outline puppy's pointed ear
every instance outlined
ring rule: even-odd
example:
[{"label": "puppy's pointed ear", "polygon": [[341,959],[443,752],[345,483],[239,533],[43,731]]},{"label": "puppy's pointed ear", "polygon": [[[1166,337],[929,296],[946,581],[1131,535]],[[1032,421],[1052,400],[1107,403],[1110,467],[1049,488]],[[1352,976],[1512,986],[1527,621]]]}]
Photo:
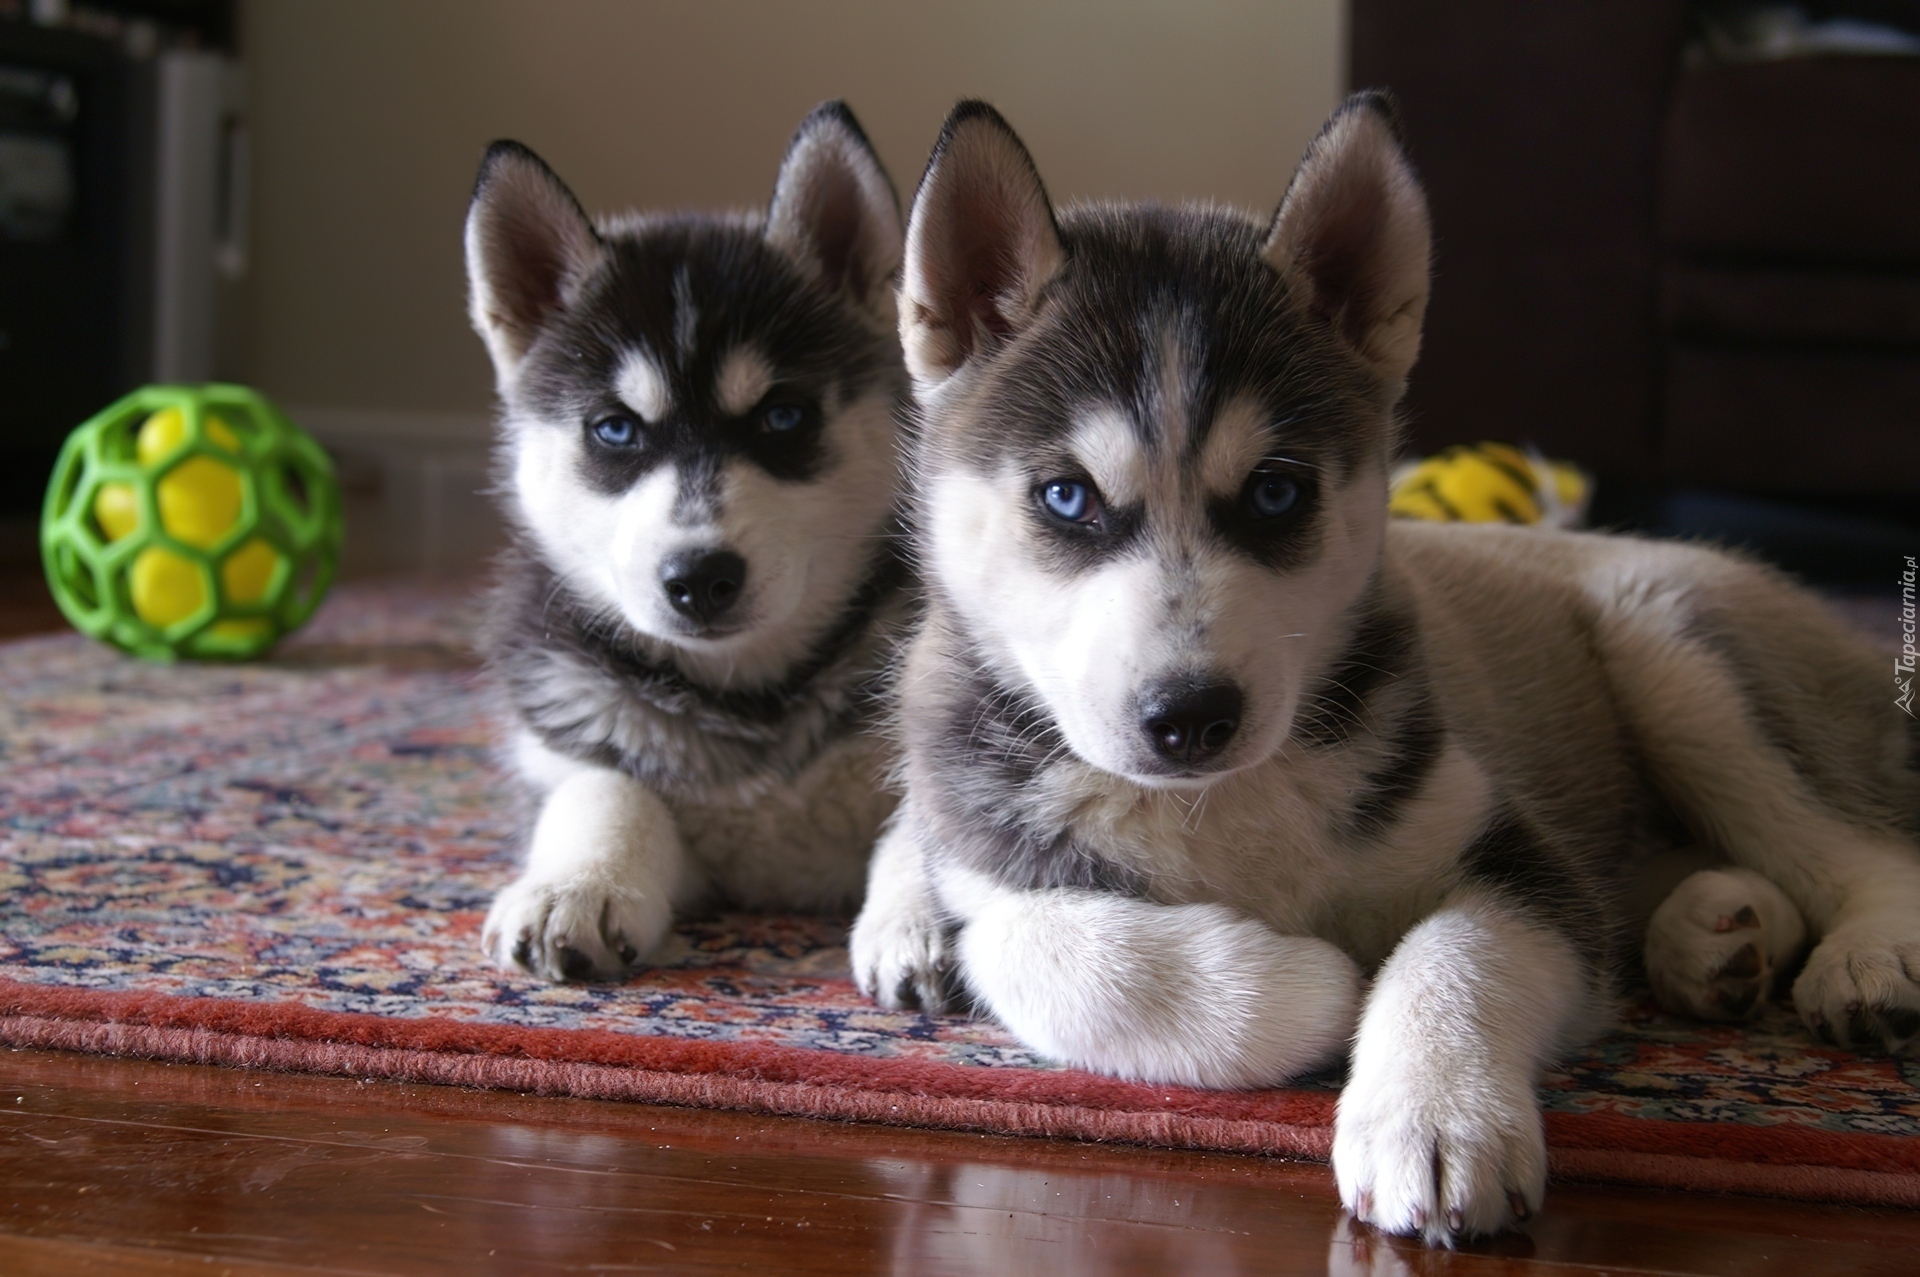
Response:
[{"label": "puppy's pointed ear", "polygon": [[1429,288],[1431,234],[1426,199],[1401,146],[1396,105],[1390,96],[1377,90],[1355,93],[1336,111],[1311,144],[1274,217],[1264,253],[1316,316],[1328,323],[1387,382],[1403,381],[1417,358]]},{"label": "puppy's pointed ear", "polygon": [[809,267],[830,288],[839,289],[878,314],[891,320],[892,288],[901,260],[904,234],[896,191],[852,111],[837,99],[821,104],[799,125],[782,164],[768,216],[765,239]]},{"label": "puppy's pointed ear", "polygon": [[901,295],[901,334],[908,370],[922,385],[940,382],[972,358],[994,349],[1033,320],[1040,288],[1061,268],[1064,254],[1050,202],[1028,151],[1001,116],[982,101],[960,103],[947,118],[917,192],[909,219]]},{"label": "puppy's pointed ear", "polygon": [[482,162],[466,223],[465,238],[471,323],[486,342],[502,388],[510,382],[543,324],[575,300],[580,286],[606,257],[606,248],[573,195],[534,153],[516,142],[498,141],[489,148]]}]

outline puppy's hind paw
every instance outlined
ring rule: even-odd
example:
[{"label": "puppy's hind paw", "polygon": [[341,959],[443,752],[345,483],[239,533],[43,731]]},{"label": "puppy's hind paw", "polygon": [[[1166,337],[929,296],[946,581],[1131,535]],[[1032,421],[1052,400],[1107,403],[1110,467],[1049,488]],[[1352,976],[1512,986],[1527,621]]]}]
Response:
[{"label": "puppy's hind paw", "polygon": [[889,1010],[919,1009],[931,1015],[962,1009],[968,1001],[961,985],[944,921],[930,911],[900,910],[882,914],[872,908],[862,911],[850,936],[849,953],[854,979],[861,992]]},{"label": "puppy's hind paw", "polygon": [[1681,882],[1650,918],[1644,949],[1648,977],[1658,1002],[1669,1011],[1708,1020],[1740,1020],[1749,1017],[1769,995],[1777,972],[1798,954],[1806,931],[1798,911],[1771,881],[1749,869],[1731,868],[1699,871]]},{"label": "puppy's hind paw", "polygon": [[1870,922],[1837,928],[1815,948],[1793,988],[1793,1000],[1805,1023],[1822,1039],[1847,1048],[1910,1056],[1920,1052],[1920,926],[1881,925]]}]

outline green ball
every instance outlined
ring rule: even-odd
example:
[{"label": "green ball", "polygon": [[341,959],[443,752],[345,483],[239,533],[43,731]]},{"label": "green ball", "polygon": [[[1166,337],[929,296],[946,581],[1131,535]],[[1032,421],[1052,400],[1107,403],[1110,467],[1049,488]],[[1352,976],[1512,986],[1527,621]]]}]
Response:
[{"label": "green ball", "polygon": [[340,493],[328,455],[263,397],[240,385],[148,386],[128,395],[75,429],[62,447],[43,506],[40,537],[43,562],[55,600],[76,629],[149,659],[246,659],[260,654],[311,617],[334,578],[345,531]]}]

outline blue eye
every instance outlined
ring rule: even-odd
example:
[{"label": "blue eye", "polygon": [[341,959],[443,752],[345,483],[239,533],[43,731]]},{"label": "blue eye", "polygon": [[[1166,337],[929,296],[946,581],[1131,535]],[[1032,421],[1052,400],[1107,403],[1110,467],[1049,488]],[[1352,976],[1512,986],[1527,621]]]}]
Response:
[{"label": "blue eye", "polygon": [[1068,480],[1055,480],[1045,485],[1042,491],[1042,500],[1048,511],[1060,519],[1077,523],[1091,523],[1099,510],[1089,486],[1081,482]]},{"label": "blue eye", "polygon": [[763,417],[763,424],[767,430],[777,433],[784,433],[795,429],[803,423],[805,415],[801,407],[791,404],[776,404],[767,408]]},{"label": "blue eye", "polygon": [[1257,471],[1250,477],[1246,491],[1246,500],[1249,511],[1255,518],[1275,518],[1290,512],[1299,502],[1301,491],[1299,483],[1291,477],[1273,472]]},{"label": "blue eye", "polygon": [[636,441],[639,433],[636,423],[629,417],[616,415],[605,418],[595,423],[592,428],[593,434],[600,442],[613,447],[625,447],[633,445]]}]

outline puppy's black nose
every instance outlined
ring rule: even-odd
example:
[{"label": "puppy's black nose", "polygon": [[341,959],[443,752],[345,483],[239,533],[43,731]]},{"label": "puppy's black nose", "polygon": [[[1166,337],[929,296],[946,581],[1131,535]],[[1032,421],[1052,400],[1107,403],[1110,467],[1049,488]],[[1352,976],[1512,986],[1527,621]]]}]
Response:
[{"label": "puppy's black nose", "polygon": [[1223,751],[1237,732],[1245,702],[1242,693],[1233,683],[1184,679],[1165,682],[1146,697],[1141,704],[1140,723],[1158,755],[1173,763],[1194,764],[1205,762]]},{"label": "puppy's black nose", "polygon": [[661,564],[661,580],[668,600],[676,611],[704,625],[712,623],[736,603],[743,590],[747,566],[741,556],[728,550],[705,550],[679,553],[669,557]]}]

